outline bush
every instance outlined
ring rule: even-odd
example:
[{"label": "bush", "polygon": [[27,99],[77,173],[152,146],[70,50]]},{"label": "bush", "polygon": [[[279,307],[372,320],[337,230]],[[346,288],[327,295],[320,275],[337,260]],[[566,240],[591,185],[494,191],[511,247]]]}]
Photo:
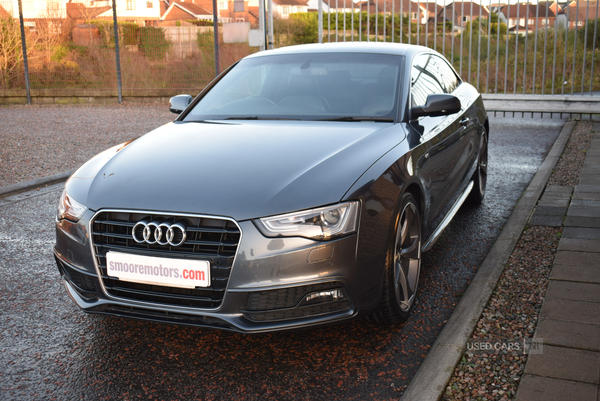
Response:
[{"label": "bush", "polygon": [[139,50],[143,55],[152,60],[164,60],[172,45],[172,44],[165,36],[165,31],[161,28],[148,26],[139,28]]},{"label": "bush", "polygon": [[594,30],[596,30],[595,43],[595,48],[600,48],[600,18],[595,20],[588,20],[587,23],[588,28],[587,29],[587,36],[586,38],[584,29],[580,30],[583,34],[581,37],[583,41],[587,43],[587,48],[591,49],[594,45]]},{"label": "bush", "polygon": [[[118,22],[119,33],[119,43],[122,45],[134,45],[138,44],[139,31],[140,27],[135,23],[131,22]],[[112,22],[107,20],[92,20],[89,24],[96,26],[99,31],[99,35],[105,45],[111,44],[114,45],[114,26]]]},{"label": "bush", "polygon": [[318,13],[294,13],[289,16],[292,26],[292,36],[293,44],[297,44],[318,43]]}]

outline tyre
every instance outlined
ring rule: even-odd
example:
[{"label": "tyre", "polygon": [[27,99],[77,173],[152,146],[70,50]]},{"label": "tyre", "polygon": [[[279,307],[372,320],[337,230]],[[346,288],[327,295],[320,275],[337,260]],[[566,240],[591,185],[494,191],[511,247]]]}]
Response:
[{"label": "tyre", "polygon": [[479,148],[479,152],[477,162],[477,167],[473,177],[474,186],[469,196],[470,202],[474,204],[480,204],[483,200],[485,196],[487,180],[488,150],[488,136],[486,130],[484,129],[481,136]]},{"label": "tyre", "polygon": [[390,237],[390,241],[384,278],[381,303],[378,311],[374,313],[373,317],[376,322],[388,324],[398,324],[406,321],[414,305],[420,273],[422,237],[421,215],[418,203],[412,193],[405,193],[402,198],[393,233]]}]

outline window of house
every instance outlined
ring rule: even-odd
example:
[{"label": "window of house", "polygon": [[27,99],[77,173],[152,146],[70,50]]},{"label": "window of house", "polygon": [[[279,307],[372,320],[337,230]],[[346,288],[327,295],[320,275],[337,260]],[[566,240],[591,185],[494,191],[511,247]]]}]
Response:
[{"label": "window of house", "polygon": [[462,18],[462,22],[468,22],[470,19],[470,17],[468,16],[463,16]]},{"label": "window of house", "polygon": [[243,18],[236,18],[236,22],[245,22],[245,19]]},{"label": "window of house", "polygon": [[234,12],[244,12],[245,10],[244,1],[242,0],[234,0]]},{"label": "window of house", "polygon": [[228,9],[228,5],[227,2],[228,1],[222,0],[218,2],[218,5],[219,9],[223,10],[227,10]]},{"label": "window of house", "polygon": [[126,0],[126,9],[129,10],[135,10],[136,8],[135,0]]},{"label": "window of house", "polygon": [[283,6],[282,9],[283,14],[289,14],[290,11],[290,7],[288,6]]},{"label": "window of house", "polygon": [[411,18],[413,19],[417,19],[418,18],[417,13],[412,13],[411,16],[412,14]]},{"label": "window of house", "polygon": [[151,1],[147,1],[146,4],[147,4],[147,8],[153,8],[153,2]]}]

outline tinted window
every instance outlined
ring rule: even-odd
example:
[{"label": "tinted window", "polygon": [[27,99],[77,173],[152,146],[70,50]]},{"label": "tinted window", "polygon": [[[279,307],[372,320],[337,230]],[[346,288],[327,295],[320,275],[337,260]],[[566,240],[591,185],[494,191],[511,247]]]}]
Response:
[{"label": "tinted window", "polygon": [[448,63],[444,60],[437,56],[432,56],[432,58],[435,62],[443,84],[447,93],[452,93],[460,83],[455,73]]},{"label": "tinted window", "polygon": [[419,55],[413,60],[413,64],[411,72],[411,100],[412,106],[426,105],[427,96],[431,94],[437,94],[446,93],[442,78],[439,72],[439,65],[433,59],[431,55]]},{"label": "tinted window", "polygon": [[200,120],[250,117],[255,118],[284,118],[310,120],[328,119],[338,117],[396,117],[397,89],[402,85],[399,81],[399,67],[403,59],[401,56],[364,53],[319,53],[315,54],[296,54],[267,56],[244,59],[214,86],[183,120]]}]

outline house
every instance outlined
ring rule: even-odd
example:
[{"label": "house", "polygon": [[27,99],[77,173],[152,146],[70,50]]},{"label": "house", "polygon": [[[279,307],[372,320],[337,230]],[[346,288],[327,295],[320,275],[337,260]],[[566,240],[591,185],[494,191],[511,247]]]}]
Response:
[{"label": "house", "polygon": [[[339,13],[344,13],[359,12],[363,2],[359,1],[347,0],[322,0],[322,8],[324,13],[330,12],[335,13],[336,11]],[[318,0],[308,0],[308,11],[318,11]]]},{"label": "house", "polygon": [[308,0],[272,0],[273,4],[273,16],[283,19],[288,19],[290,14],[297,13],[304,13],[308,12]]},{"label": "house", "polygon": [[430,10],[442,9],[432,1],[428,6],[426,2],[419,3],[408,0],[369,0],[362,5],[362,11],[372,13],[383,13],[386,15],[397,14],[401,14],[406,17],[410,18],[411,23],[418,24],[426,24],[431,16]]},{"label": "house", "polygon": [[173,0],[167,1],[163,0],[162,2],[168,7],[166,9],[159,18],[161,25],[174,25],[167,22],[172,22],[176,25],[178,21],[186,21],[191,20],[202,21],[213,21],[212,4],[210,8],[206,8],[192,0],[185,1],[177,0]]},{"label": "house", "polygon": [[[115,0],[118,21],[123,21],[134,22],[141,26],[157,25],[161,15],[161,4],[164,0]],[[66,5],[67,11],[67,16],[78,23],[87,23],[91,20],[96,19],[113,19],[112,0],[69,0]]]},{"label": "house", "polygon": [[[31,20],[51,18],[66,18],[66,6],[67,0],[29,0],[27,1],[22,1],[23,16],[25,20]],[[3,0],[0,2],[3,9],[10,15],[15,18],[19,18],[18,0]]]},{"label": "house", "polygon": [[564,25],[568,20],[568,28],[573,30],[576,26],[579,28],[584,26],[588,20],[595,20],[596,18],[600,18],[599,1],[588,1],[580,0],[579,2],[575,1],[571,1],[567,6],[562,7],[560,12],[558,13],[561,18],[560,24]]},{"label": "house", "polygon": [[[22,2],[22,8],[24,21],[24,25],[34,32],[41,22],[43,24],[48,24],[48,20],[55,20],[54,29],[57,34],[60,29],[59,24],[56,20],[60,20],[66,18],[66,0],[31,0]],[[19,13],[18,0],[2,0],[0,3],[0,15],[5,14],[19,19]]]},{"label": "house", "polygon": [[528,4],[520,3],[518,4],[506,5],[500,9],[501,19],[507,23],[508,31],[511,33],[517,32],[522,33],[535,31],[536,27],[540,28],[547,25],[554,26],[556,15],[553,10],[553,8],[546,4],[542,5],[538,4]]},{"label": "house", "polygon": [[485,6],[480,6],[479,4],[472,2],[466,2],[456,1],[449,4],[440,11],[437,18],[438,22],[445,21],[453,23],[454,30],[461,30],[467,27],[468,23],[476,19],[481,15],[481,18],[488,18],[490,13],[489,9]]}]

